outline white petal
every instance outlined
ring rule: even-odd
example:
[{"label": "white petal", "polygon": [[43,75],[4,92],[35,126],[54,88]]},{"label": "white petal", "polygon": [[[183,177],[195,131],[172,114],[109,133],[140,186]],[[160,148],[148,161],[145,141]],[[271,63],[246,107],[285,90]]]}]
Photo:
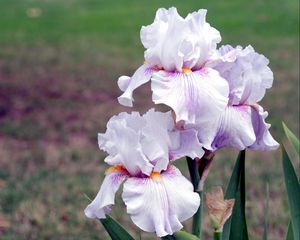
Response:
[{"label": "white petal", "polygon": [[106,217],[105,215],[109,213],[111,209],[111,207],[114,203],[115,194],[119,188],[121,184],[126,178],[128,176],[126,172],[124,171],[112,171],[112,172],[105,176],[104,180],[102,184],[98,193],[93,201],[86,207],[84,211],[86,216],[90,218],[97,218],[101,219]]},{"label": "white petal", "polygon": [[171,160],[175,160],[183,157],[188,156],[194,159],[195,157],[200,158],[204,155],[204,151],[201,144],[200,143],[197,136],[197,131],[194,129],[186,129],[188,130],[184,130],[180,131],[180,141],[177,146],[170,150],[170,156]]},{"label": "white petal", "polygon": [[170,234],[172,234],[182,228],[181,222],[193,216],[200,204],[200,199],[198,194],[194,192],[192,184],[185,178],[181,174],[175,167],[171,166],[168,170],[160,175],[153,178],[131,178],[125,182],[122,197],[127,207],[127,211],[136,225],[144,231],[151,232],[156,232],[157,236],[161,237]]},{"label": "white petal", "polygon": [[220,52],[222,61],[219,61],[214,68],[220,72],[221,76],[225,78],[229,82],[230,92],[230,103],[233,105],[238,105],[246,103],[249,104],[254,104],[261,100],[265,94],[266,90],[267,89],[272,87],[273,79],[273,74],[271,70],[267,65],[269,64],[269,60],[262,55],[255,52],[253,48],[249,46],[243,49],[239,46],[235,48],[228,46],[222,46],[219,51]]},{"label": "white petal", "polygon": [[159,9],[156,14],[155,20],[152,24],[141,29],[141,41],[146,49],[145,56],[146,61],[164,68],[167,71],[176,71],[181,72],[183,67],[188,68],[195,68],[199,69],[214,53],[216,49],[216,44],[221,41],[220,33],[206,22],[206,10],[202,9],[189,15],[184,19],[177,12],[176,8],[173,7],[169,9]]},{"label": "white petal", "polygon": [[250,149],[266,151],[269,150],[276,150],[279,146],[278,142],[272,137],[268,129],[272,126],[264,121],[268,117],[268,112],[264,111],[262,107],[257,105],[258,106],[253,107],[252,122],[253,120],[254,130],[256,134],[256,140],[254,144],[249,147]]},{"label": "white petal", "polygon": [[145,83],[149,81],[154,70],[153,67],[148,64],[144,64],[136,70],[136,71],[130,79],[126,76],[121,76],[118,81],[118,84],[120,88],[120,89],[125,92],[119,97],[118,98],[119,103],[125,106],[129,106],[132,107],[133,98],[132,95],[134,90]]},{"label": "white petal", "polygon": [[98,134],[98,141],[100,149],[101,149],[109,153],[109,156],[105,160],[107,164],[114,165],[121,165],[125,167],[131,175],[136,175],[142,173],[149,175],[153,171],[153,166],[147,158],[143,152],[141,142],[141,129],[136,128],[138,127],[142,128],[145,124],[145,122],[139,114],[135,113],[130,114],[126,113],[122,113],[110,119],[107,125],[107,130],[105,134]]},{"label": "white petal", "polygon": [[228,107],[224,115],[221,122],[219,131],[215,139],[213,144],[213,148],[216,149],[223,147],[231,147],[236,148],[240,150],[247,148],[258,150],[272,150],[276,149],[279,145],[278,144],[269,133],[270,124],[265,123],[265,119],[268,114],[259,106],[249,106],[245,105],[243,106],[236,106]]},{"label": "white petal", "polygon": [[158,72],[153,75],[151,87],[153,92],[153,101],[157,104],[165,104],[171,107],[174,111],[176,115],[176,121],[182,120],[189,124],[197,124],[199,128],[199,140],[204,147],[208,147],[211,143],[215,135],[217,128],[220,116],[227,106],[229,89],[227,81],[220,77],[217,71],[209,68],[205,68],[200,71],[196,71],[188,74],[170,73],[163,71]]},{"label": "white petal", "polygon": [[255,142],[256,138],[255,133],[253,127],[251,116],[252,112],[252,108],[249,106],[241,106],[231,107],[229,106],[224,113],[221,119],[219,129],[215,139],[213,143],[213,149],[218,149],[224,147],[232,147],[241,150],[246,148],[250,146]]},{"label": "white petal", "polygon": [[170,132],[174,127],[174,122],[170,112],[165,113],[157,112],[151,109],[143,116],[147,123],[143,130],[143,134],[144,138],[142,140],[143,151],[155,166],[154,171],[160,172],[162,170],[166,170],[169,163],[169,146],[171,145]]},{"label": "white petal", "polygon": [[121,76],[120,78],[119,76],[118,82],[118,86],[120,89],[120,90],[124,92],[127,89],[130,82],[131,78],[127,76]]}]

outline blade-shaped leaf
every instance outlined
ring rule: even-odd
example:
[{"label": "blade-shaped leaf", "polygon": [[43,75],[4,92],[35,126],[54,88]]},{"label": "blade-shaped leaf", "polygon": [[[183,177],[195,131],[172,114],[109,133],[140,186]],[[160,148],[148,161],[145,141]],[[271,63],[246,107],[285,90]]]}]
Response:
[{"label": "blade-shaped leaf", "polygon": [[176,232],[174,235],[176,240],[198,240],[200,239],[196,236],[191,234],[184,231],[178,231],[180,232]]},{"label": "blade-shaped leaf", "polygon": [[233,170],[227,189],[225,195],[225,199],[230,199],[234,198],[235,202],[233,210],[232,215],[227,221],[224,226],[222,240],[229,240],[248,239],[248,235],[246,222],[245,211],[245,150],[240,152]]},{"label": "blade-shaped leaf", "polygon": [[296,152],[297,153],[299,158],[297,159],[300,159],[299,141],[299,140],[286,125],[284,122],[282,122],[283,128],[288,139],[290,143],[294,148]]},{"label": "blade-shaped leaf", "polygon": [[283,166],[285,181],[287,191],[288,195],[288,200],[291,217],[291,221],[293,232],[294,239],[300,239],[300,206],[299,202],[300,196],[300,187],[298,179],[293,166],[287,153],[284,147],[282,147],[283,161]]},{"label": "blade-shaped leaf", "polygon": [[289,222],[288,229],[286,236],[286,240],[294,240],[293,235],[293,231],[291,222]]},{"label": "blade-shaped leaf", "polygon": [[241,170],[244,164],[245,158],[245,150],[240,152],[235,164],[227,189],[225,195],[225,199],[230,199],[235,198],[236,193],[238,189],[240,180]]},{"label": "blade-shaped leaf", "polygon": [[118,222],[108,215],[107,214],[105,219],[100,219],[100,221],[103,225],[112,240],[134,240],[134,238],[121,226]]}]

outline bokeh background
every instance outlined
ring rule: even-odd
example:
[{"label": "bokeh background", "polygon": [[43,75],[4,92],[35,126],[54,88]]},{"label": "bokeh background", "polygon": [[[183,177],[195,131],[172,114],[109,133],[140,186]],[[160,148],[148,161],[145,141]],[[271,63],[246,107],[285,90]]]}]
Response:
[{"label": "bokeh background", "polygon": [[[299,137],[299,2],[295,0],[257,0],[245,1],[241,0],[221,1],[214,0],[190,1],[163,1],[117,0],[111,1],[95,0],[0,0],[0,239],[109,239],[99,222],[86,219],[82,211],[89,201],[85,196],[94,197],[103,178],[103,173],[106,167],[102,160],[106,155],[98,150],[96,137],[97,133],[105,131],[106,123],[111,116],[121,111],[131,111],[129,109],[119,106],[116,99],[120,94],[116,83],[118,76],[125,74],[131,75],[143,61],[143,48],[139,38],[140,26],[152,23],[157,8],[175,6],[182,15],[203,8],[208,8],[208,21],[221,32],[224,44],[240,45],[244,46],[251,44],[259,52],[268,57],[275,76],[273,88],[268,91],[261,104],[270,112],[268,120],[272,125],[271,132],[279,142],[283,139],[281,124],[283,119]],[[280,150],[273,152],[258,152],[248,151],[246,164],[247,172],[247,215],[251,239],[262,239],[267,181],[270,189],[269,226],[270,239],[279,240],[284,238],[288,220],[288,209],[280,159]],[[218,152],[206,184],[208,190],[215,185],[226,187],[237,154],[235,150],[226,149]],[[117,199],[117,204],[112,213],[137,238],[141,234],[142,239],[156,239],[154,234],[139,233],[126,214],[123,203]],[[144,112],[151,106],[149,85],[137,90],[134,110]],[[210,226],[206,216],[204,239],[209,239]],[[184,160],[177,163],[187,174]],[[188,230],[190,226],[188,221],[185,225]]]}]

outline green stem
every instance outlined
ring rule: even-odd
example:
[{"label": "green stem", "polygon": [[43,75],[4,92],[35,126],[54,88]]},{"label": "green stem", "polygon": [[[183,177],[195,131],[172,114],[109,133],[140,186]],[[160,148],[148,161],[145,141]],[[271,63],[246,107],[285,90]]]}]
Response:
[{"label": "green stem", "polygon": [[214,240],[221,240],[222,238],[222,232],[218,231],[215,231],[214,234]]},{"label": "green stem", "polygon": [[160,240],[175,240],[175,237],[172,235],[168,235],[160,238],[162,239]]},{"label": "green stem", "polygon": [[186,156],[189,171],[192,184],[193,184],[194,190],[195,191],[197,190],[200,179],[200,178],[197,167],[197,161],[192,159],[193,158],[187,157]]},{"label": "green stem", "polygon": [[[194,191],[198,193],[200,197],[201,200],[202,198],[202,191],[199,192],[197,191],[200,178],[197,165],[197,161],[192,159],[193,158],[186,157],[191,180],[192,183],[194,188]],[[192,234],[198,237],[200,237],[201,229],[202,211],[203,209],[202,204],[203,206],[202,201],[197,211],[193,217],[192,232]]]},{"label": "green stem", "polygon": [[198,192],[198,193],[200,197],[201,201],[200,205],[197,211],[193,217],[192,232],[195,235],[199,237],[200,237],[202,224],[203,205],[202,203],[203,203],[202,195],[203,195],[202,191]]}]

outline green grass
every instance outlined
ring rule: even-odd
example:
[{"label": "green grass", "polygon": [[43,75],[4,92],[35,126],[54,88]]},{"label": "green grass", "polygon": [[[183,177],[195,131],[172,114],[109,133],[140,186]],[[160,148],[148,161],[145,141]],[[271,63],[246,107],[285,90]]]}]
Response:
[{"label": "green grass", "polygon": [[[223,39],[221,44],[244,45],[251,44],[259,52],[268,57],[275,76],[274,85],[261,103],[270,114],[268,121],[273,125],[271,130],[278,141],[282,139],[281,121],[284,120],[295,133],[299,131],[299,110],[297,106],[299,99],[299,3],[295,0],[280,1],[276,0],[189,1],[171,0],[159,1],[121,0],[117,1],[91,0],[48,0],[0,0],[0,179],[5,182],[5,186],[0,187],[0,214],[10,221],[11,227],[0,231],[0,239],[109,239],[97,221],[89,221],[82,212],[88,201],[83,194],[93,197],[100,185],[105,167],[103,160],[104,154],[97,150],[96,133],[104,131],[107,120],[114,114],[127,109],[118,105],[116,99],[120,93],[115,82],[119,75],[132,73],[143,61],[143,48],[139,38],[140,26],[152,23],[157,8],[175,6],[182,15],[200,8],[208,8],[208,22],[220,31]],[[270,185],[270,206],[269,235],[270,239],[283,239],[288,221],[287,204],[280,161],[281,154],[277,151],[268,153],[249,152],[246,163],[246,168],[249,228],[252,239],[260,239],[263,233],[265,189],[266,180]],[[237,152],[232,150],[221,150],[217,155],[208,178],[206,188],[210,189],[214,184],[226,187]],[[119,198],[113,212],[113,216],[124,224],[132,234],[138,236],[138,231],[125,213],[124,205]],[[142,87],[137,93],[135,110],[144,111],[150,107],[150,90]],[[28,17],[27,12],[29,8],[39,8],[42,14],[36,18]],[[206,240],[209,235],[209,226],[207,218],[204,224]],[[142,234],[143,239],[155,239],[153,234]],[[185,161],[175,163],[186,171]],[[190,227],[189,221],[185,226]]]}]

